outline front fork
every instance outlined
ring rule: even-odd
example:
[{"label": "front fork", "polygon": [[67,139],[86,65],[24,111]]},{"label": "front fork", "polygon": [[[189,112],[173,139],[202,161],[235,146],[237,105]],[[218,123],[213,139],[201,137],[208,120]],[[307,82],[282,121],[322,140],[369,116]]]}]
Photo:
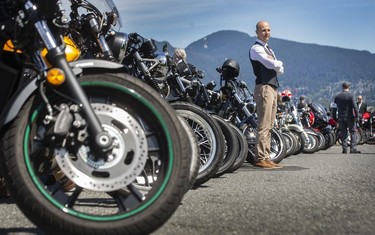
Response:
[{"label": "front fork", "polygon": [[71,92],[71,96],[80,103],[82,109],[88,124],[88,132],[95,149],[97,153],[98,153],[105,158],[106,154],[102,154],[112,145],[112,140],[108,133],[104,131],[100,122],[92,108],[84,92],[67,61],[65,56],[65,52],[58,46],[52,32],[45,21],[40,19],[38,15],[37,8],[31,1],[26,1],[24,5],[31,22],[33,22],[36,29],[48,51],[47,58],[50,64],[63,70],[65,74],[65,82]]}]

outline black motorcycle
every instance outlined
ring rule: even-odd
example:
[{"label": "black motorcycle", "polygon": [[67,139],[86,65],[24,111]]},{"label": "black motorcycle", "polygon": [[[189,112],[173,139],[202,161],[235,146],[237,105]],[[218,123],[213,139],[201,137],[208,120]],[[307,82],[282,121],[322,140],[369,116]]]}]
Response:
[{"label": "black motorcycle", "polygon": [[[227,120],[231,120],[232,123],[241,129],[248,141],[248,154],[247,161],[253,164],[255,159],[255,143],[257,132],[256,103],[248,96],[245,95],[249,93],[246,83],[238,81],[237,78],[240,68],[238,62],[228,58],[221,67],[217,68],[217,70],[220,74],[221,85],[220,90],[222,102],[220,104],[216,109],[216,112]],[[286,146],[280,131],[273,127],[271,137],[271,150],[270,159],[277,163],[281,162],[285,158]]]},{"label": "black motorcycle", "polygon": [[[245,137],[239,129],[235,125],[216,114],[213,104],[216,104],[215,92],[210,91],[203,83],[204,76],[202,71],[198,70],[195,66],[184,61],[179,61],[179,63],[175,64],[171,69],[174,75],[168,77],[168,83],[171,88],[169,99],[184,99],[201,107],[207,111],[221,127],[225,141],[225,148],[223,160],[215,176],[216,177],[223,175],[223,174],[233,172],[242,166],[247,156],[247,142]],[[212,81],[208,85],[212,89],[216,86]]]},{"label": "black motorcycle", "polygon": [[309,107],[311,111],[311,115],[313,116],[313,121],[310,125],[321,134],[319,135],[324,137],[324,138],[321,144],[321,150],[325,150],[329,148],[335,144],[335,134],[332,127],[329,123],[329,119],[327,111],[322,105],[318,103],[313,102],[309,104]]},{"label": "black motorcycle", "polygon": [[4,0],[0,2],[0,70],[2,74],[1,101],[1,171],[12,197],[24,214],[36,225],[48,234],[143,234],[150,233],[158,228],[172,215],[179,205],[185,192],[189,171],[191,150],[186,132],[174,110],[157,92],[139,80],[123,73],[123,66],[113,62],[91,59],[72,62],[80,53],[79,48],[70,36],[69,21],[61,2],[54,0],[31,1],[27,0],[8,1]]}]

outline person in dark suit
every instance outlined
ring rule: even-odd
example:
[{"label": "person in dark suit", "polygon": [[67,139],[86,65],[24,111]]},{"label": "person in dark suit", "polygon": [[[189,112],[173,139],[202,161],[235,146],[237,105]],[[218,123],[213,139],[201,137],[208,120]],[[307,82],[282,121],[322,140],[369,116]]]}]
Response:
[{"label": "person in dark suit", "polygon": [[334,103],[336,103],[338,111],[338,118],[339,128],[341,133],[342,147],[343,148],[342,153],[347,153],[348,148],[348,144],[346,140],[348,136],[348,128],[351,136],[350,153],[362,153],[356,149],[355,139],[356,125],[355,126],[356,121],[359,117],[358,107],[354,99],[354,95],[349,91],[351,85],[345,81],[342,85],[342,92],[335,96]]},{"label": "person in dark suit", "polygon": [[367,105],[363,100],[363,98],[360,94],[357,98],[357,103],[358,109],[360,114],[362,114],[366,112],[367,112]]}]

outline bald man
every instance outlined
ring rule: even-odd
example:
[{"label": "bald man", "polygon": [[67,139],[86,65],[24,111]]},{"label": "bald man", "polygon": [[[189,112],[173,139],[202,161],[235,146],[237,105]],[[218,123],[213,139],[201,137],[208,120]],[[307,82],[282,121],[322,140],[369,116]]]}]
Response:
[{"label": "bald man", "polygon": [[274,52],[270,48],[268,44],[271,34],[271,29],[269,23],[266,21],[259,21],[256,25],[256,31],[257,39],[250,49],[249,54],[250,59],[253,69],[254,75],[256,76],[254,92],[254,98],[257,105],[258,127],[258,131],[256,140],[256,144],[254,166],[265,169],[270,169],[281,168],[282,166],[274,162],[270,159],[271,145],[271,137],[272,129],[276,115],[277,103],[277,88],[279,87],[278,76],[284,73],[283,62],[277,59]]}]

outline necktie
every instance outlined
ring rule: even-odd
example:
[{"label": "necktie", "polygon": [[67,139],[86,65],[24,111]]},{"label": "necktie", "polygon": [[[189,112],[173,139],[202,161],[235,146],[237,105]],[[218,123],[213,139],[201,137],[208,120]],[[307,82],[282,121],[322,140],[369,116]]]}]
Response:
[{"label": "necktie", "polygon": [[268,49],[268,54],[271,55],[275,60],[276,58],[273,52],[269,46],[267,45],[266,44],[267,51]]}]

